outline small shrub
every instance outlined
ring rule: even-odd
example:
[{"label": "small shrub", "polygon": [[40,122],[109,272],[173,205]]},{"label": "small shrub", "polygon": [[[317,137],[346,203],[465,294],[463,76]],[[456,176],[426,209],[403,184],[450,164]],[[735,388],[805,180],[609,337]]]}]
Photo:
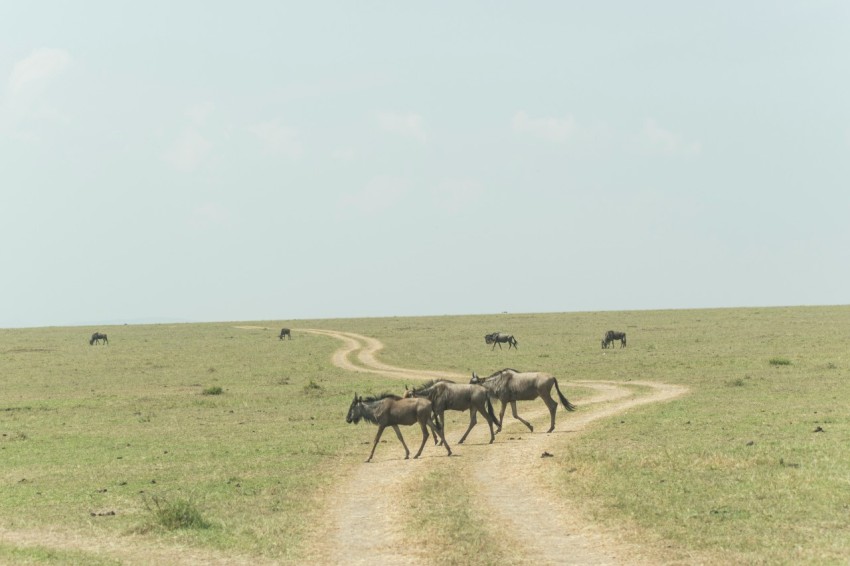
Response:
[{"label": "small shrub", "polygon": [[223,393],[223,389],[219,386],[213,386],[215,387],[210,387],[203,390],[202,393],[204,395],[220,395]]},{"label": "small shrub", "polygon": [[770,364],[774,366],[786,366],[791,365],[791,361],[785,358],[771,358],[769,361]]},{"label": "small shrub", "polygon": [[322,387],[311,379],[308,384],[307,383],[304,387],[304,392],[307,393],[317,392],[322,390]]},{"label": "small shrub", "polygon": [[726,382],[728,386],[733,387],[741,387],[745,385],[744,379],[740,378],[735,378],[737,379],[731,380]]},{"label": "small shrub", "polygon": [[152,515],[154,526],[158,526],[168,530],[187,529],[208,529],[211,525],[202,515],[194,503],[190,500],[179,498],[172,501],[168,501],[158,496],[145,497],[145,506]]}]

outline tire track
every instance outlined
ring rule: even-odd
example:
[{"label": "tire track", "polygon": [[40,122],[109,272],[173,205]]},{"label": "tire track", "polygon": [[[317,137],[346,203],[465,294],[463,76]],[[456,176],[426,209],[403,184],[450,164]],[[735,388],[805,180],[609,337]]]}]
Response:
[{"label": "tire track", "polygon": [[[523,442],[498,442],[499,446],[465,444],[464,448],[475,455],[457,465],[464,470],[463,477],[475,477],[474,487],[513,539],[523,542],[522,550],[511,556],[511,564],[619,564],[658,563],[645,550],[625,542],[581,518],[562,497],[547,491],[543,475],[547,470],[541,462],[540,453],[557,444],[560,430],[553,434],[523,433]],[[331,510],[332,521],[320,536],[323,562],[339,564],[426,564],[430,559],[415,554],[412,545],[406,544],[403,534],[405,489],[416,475],[423,473],[446,456],[427,450],[420,459],[402,463],[398,457],[362,465],[354,472],[340,492],[344,498]],[[573,381],[566,384],[593,389],[597,394],[581,402],[580,412],[570,414],[567,433],[578,433],[597,421],[645,404],[669,401],[686,393],[685,387],[654,382],[633,381],[628,384],[606,381]],[[375,356],[384,346],[379,340],[348,332],[306,329],[311,333],[340,339],[344,345],[331,356],[333,364],[348,371],[373,373],[397,379],[426,378],[464,379],[468,376],[450,372],[415,370],[395,367],[379,361]],[[549,417],[544,406],[532,410],[522,409],[526,418]],[[639,386],[651,389],[650,395],[637,396],[629,386]],[[456,444],[456,438],[449,438],[450,445]],[[358,364],[350,360],[355,353]]]}]

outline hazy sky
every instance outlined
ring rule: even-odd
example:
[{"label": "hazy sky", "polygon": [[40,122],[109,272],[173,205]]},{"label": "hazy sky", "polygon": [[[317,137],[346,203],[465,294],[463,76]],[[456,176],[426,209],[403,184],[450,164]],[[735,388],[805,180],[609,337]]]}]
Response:
[{"label": "hazy sky", "polygon": [[848,304],[850,291],[850,3],[836,2],[299,2],[123,1],[48,2],[9,0],[0,9],[0,327],[183,320],[205,321],[818,304]]}]

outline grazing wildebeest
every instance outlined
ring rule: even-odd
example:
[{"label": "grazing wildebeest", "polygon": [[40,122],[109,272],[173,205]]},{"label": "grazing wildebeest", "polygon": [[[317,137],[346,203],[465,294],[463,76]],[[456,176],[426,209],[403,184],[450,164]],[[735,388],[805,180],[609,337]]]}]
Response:
[{"label": "grazing wildebeest", "polygon": [[[491,397],[498,398],[501,402],[501,408],[499,418],[502,423],[507,404],[511,405],[513,416],[529,428],[533,433],[533,426],[518,415],[515,401],[522,400],[532,400],[541,397],[549,410],[551,423],[548,432],[552,432],[555,427],[556,410],[558,405],[551,395],[551,389],[554,385],[563,406],[570,412],[576,409],[560,391],[556,378],[550,374],[539,372],[519,372],[509,368],[505,368],[482,380],[474,371],[470,383],[480,384],[486,388]],[[501,431],[501,423],[496,431]]]},{"label": "grazing wildebeest", "polygon": [[485,335],[485,344],[493,344],[492,350],[498,344],[502,350],[501,343],[509,343],[509,348],[514,347],[518,349],[518,344],[513,335],[509,335],[496,332],[489,334]]},{"label": "grazing wildebeest", "polygon": [[428,437],[428,427],[438,434],[450,457],[452,453],[444,437],[441,424],[432,420],[432,405],[429,400],[422,398],[412,398],[404,399],[396,395],[385,393],[376,397],[361,398],[355,393],[354,399],[351,404],[346,419],[348,423],[358,423],[361,418],[378,425],[378,430],[367,462],[371,461],[376,447],[384,430],[387,426],[392,427],[405,450],[405,459],[409,458],[410,452],[402,436],[399,425],[412,425],[418,422],[423,434],[422,442],[419,449],[414,458],[419,458]]},{"label": "grazing wildebeest", "polygon": [[466,384],[458,384],[449,380],[440,379],[427,382],[421,386],[411,389],[406,389],[404,397],[423,397],[430,400],[437,420],[445,426],[444,411],[449,410],[463,411],[470,410],[469,426],[457,444],[462,444],[469,433],[477,423],[477,413],[480,412],[487,422],[490,430],[490,443],[494,442],[493,422],[500,426],[500,422],[496,417],[486,389],[480,385]]},{"label": "grazing wildebeest", "polygon": [[101,340],[106,344],[108,344],[108,339],[107,334],[103,333],[95,332],[91,337],[90,341],[90,345],[99,344]]},{"label": "grazing wildebeest", "polygon": [[289,328],[282,328],[280,332],[279,339],[281,340],[285,338],[283,337],[288,337],[291,341],[291,332]]},{"label": "grazing wildebeest", "polygon": [[608,348],[615,341],[619,340],[621,343],[621,348],[626,347],[626,333],[610,330],[605,333],[602,340],[603,348]]}]

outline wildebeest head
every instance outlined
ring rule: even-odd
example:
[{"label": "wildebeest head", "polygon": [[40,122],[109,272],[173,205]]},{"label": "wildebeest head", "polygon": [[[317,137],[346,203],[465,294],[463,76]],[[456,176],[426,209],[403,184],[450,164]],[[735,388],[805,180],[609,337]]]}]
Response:
[{"label": "wildebeest head", "polygon": [[480,379],[476,372],[473,372],[472,377],[470,381],[470,384],[480,384],[483,380]]},{"label": "wildebeest head", "polygon": [[346,423],[351,423],[358,424],[362,416],[361,410],[362,398],[358,398],[358,397],[355,391],[354,398],[349,409],[346,419]]}]

